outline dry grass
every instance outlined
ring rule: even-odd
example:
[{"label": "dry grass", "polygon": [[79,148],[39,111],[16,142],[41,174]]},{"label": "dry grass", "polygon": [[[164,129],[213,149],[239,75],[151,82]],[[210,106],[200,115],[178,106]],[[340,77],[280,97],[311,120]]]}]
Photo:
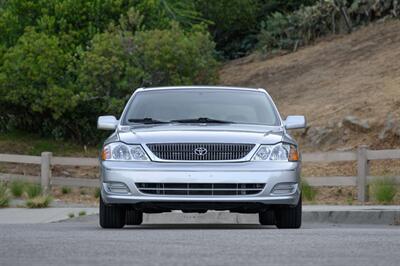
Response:
[{"label": "dry grass", "polygon": [[40,195],[35,197],[27,199],[25,203],[28,208],[46,208],[49,206],[53,199],[51,196],[47,195]]}]

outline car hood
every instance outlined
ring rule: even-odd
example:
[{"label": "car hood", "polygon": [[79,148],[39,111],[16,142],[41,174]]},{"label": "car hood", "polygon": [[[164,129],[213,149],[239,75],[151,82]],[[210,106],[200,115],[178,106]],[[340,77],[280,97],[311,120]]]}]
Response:
[{"label": "car hood", "polygon": [[167,125],[143,125],[132,127],[121,127],[118,131],[118,136],[121,141],[130,144],[163,143],[195,143],[199,142],[220,143],[243,143],[266,144],[274,144],[282,141],[284,133],[282,127],[277,127],[254,125],[226,124],[220,125],[200,124],[169,124]]}]

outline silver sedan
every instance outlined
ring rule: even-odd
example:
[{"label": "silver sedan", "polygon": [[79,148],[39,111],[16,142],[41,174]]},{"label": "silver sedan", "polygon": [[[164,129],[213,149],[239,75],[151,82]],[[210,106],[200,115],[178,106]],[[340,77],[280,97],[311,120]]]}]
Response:
[{"label": "silver sedan", "polygon": [[297,144],[286,130],[305,127],[305,118],[301,116],[288,116],[286,120],[282,120],[272,99],[264,89],[258,89],[227,87],[173,87],[141,88],[136,90],[128,102],[119,120],[112,116],[101,116],[98,120],[98,129],[115,130],[104,144],[101,156],[101,176],[100,225],[104,228],[120,228],[126,225],[141,225],[143,213],[155,213],[179,210],[186,212],[205,212],[209,210],[228,210],[232,212],[251,213],[259,213],[260,223],[264,225],[275,225],[279,228],[299,228],[301,224],[301,193],[299,185],[301,159]]}]

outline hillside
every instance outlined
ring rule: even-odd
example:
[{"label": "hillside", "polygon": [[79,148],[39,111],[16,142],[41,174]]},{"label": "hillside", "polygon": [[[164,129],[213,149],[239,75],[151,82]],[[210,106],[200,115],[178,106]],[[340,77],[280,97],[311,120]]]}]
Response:
[{"label": "hillside", "polygon": [[391,148],[400,147],[400,21],[389,20],[385,22],[376,23],[358,30],[349,35],[334,36],[320,40],[313,45],[298,50],[297,52],[265,59],[260,56],[254,55],[227,63],[220,72],[220,83],[226,85],[257,87],[265,87],[275,100],[281,113],[285,116],[289,114],[304,114],[307,118],[309,126],[307,130],[295,133],[299,139],[304,150],[341,150],[354,149],[360,144],[367,144],[373,148]]}]

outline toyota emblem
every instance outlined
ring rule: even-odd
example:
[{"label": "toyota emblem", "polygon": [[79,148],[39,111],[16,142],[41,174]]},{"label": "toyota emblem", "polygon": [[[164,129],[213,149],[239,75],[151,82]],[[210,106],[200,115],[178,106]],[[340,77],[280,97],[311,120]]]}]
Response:
[{"label": "toyota emblem", "polygon": [[208,152],[206,148],[202,147],[197,147],[199,148],[194,149],[194,153],[199,156],[203,156],[207,154],[207,152]]}]

